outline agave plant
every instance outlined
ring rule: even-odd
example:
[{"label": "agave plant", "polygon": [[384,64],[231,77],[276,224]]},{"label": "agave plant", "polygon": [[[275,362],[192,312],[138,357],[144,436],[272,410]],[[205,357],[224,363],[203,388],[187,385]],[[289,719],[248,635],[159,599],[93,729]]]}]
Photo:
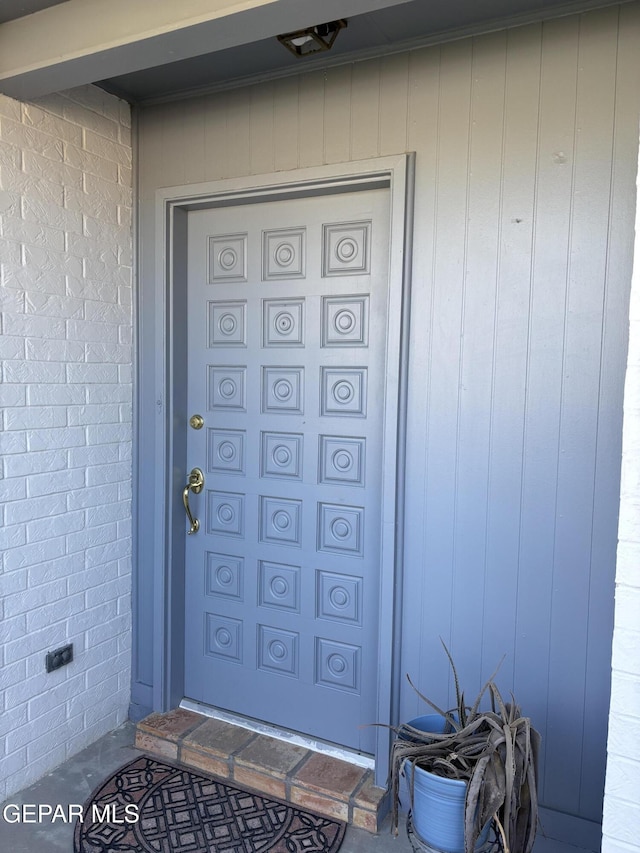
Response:
[{"label": "agave plant", "polygon": [[[513,695],[510,704],[504,701],[494,680],[497,670],[485,684],[472,706],[467,706],[459,686],[458,676],[451,654],[443,642],[454,676],[457,706],[454,710],[444,711],[417,690],[407,675],[409,682],[423,700],[446,720],[445,732],[441,734],[425,732],[406,724],[395,727],[396,736],[392,749],[392,786],[394,806],[393,820],[397,832],[399,784],[400,775],[404,761],[438,775],[467,782],[464,816],[465,852],[472,853],[482,829],[489,820],[493,819],[506,853],[530,853],[535,839],[538,809],[536,779],[540,737],[528,718],[523,717]],[[480,710],[480,703],[488,692],[492,710]],[[415,774],[410,773],[412,788]]]}]

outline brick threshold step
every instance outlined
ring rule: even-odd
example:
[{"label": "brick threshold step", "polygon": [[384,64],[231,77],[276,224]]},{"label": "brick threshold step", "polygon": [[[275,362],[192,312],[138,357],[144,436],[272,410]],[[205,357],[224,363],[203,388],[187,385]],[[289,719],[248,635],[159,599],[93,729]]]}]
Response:
[{"label": "brick threshold step", "polygon": [[136,725],[136,747],[158,757],[164,757],[256,791],[374,833],[378,832],[386,811],[386,791],[373,785],[373,772],[333,757],[216,719],[207,717],[186,709],[179,708],[165,713],[153,713]]}]

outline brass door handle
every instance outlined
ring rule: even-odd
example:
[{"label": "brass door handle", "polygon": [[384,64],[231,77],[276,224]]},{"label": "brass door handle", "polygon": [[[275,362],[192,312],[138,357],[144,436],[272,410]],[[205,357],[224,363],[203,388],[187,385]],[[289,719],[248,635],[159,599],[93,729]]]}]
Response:
[{"label": "brass door handle", "polygon": [[195,494],[199,494],[203,489],[204,485],[204,475],[201,469],[194,467],[189,475],[188,481],[183,491],[183,502],[190,524],[190,528],[187,534],[192,534],[198,531],[200,526],[199,520],[194,518],[189,506],[189,490],[193,491]]}]

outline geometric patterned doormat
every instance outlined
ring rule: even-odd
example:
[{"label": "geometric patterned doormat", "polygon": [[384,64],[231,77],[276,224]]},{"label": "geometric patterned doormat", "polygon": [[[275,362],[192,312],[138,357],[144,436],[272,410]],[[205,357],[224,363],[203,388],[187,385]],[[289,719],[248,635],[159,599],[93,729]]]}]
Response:
[{"label": "geometric patterned doormat", "polygon": [[83,820],[75,825],[74,853],[196,853],[337,853],[347,827],[343,824],[284,803],[232,787],[217,780],[143,756],[120,768],[97,789],[84,807]]}]

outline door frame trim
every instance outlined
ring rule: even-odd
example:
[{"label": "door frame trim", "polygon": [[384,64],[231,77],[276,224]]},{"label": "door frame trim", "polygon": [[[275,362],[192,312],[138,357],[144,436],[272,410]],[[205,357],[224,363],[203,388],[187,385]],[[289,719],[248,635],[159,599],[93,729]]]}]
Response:
[{"label": "door frame trim", "polygon": [[[153,553],[153,710],[165,711],[178,706],[184,694],[184,513],[180,499],[186,473],[186,384],[179,379],[186,375],[186,259],[187,213],[192,210],[279,199],[347,192],[378,187],[389,188],[390,209],[389,284],[383,454],[380,594],[377,703],[377,723],[397,723],[400,689],[400,652],[405,462],[415,154],[409,154],[254,176],[162,188],[156,192],[156,260],[157,282],[154,324],[158,346],[155,355],[155,383],[156,425],[153,437],[155,453],[146,455],[155,470],[147,470],[153,487],[153,524],[145,531],[140,524],[136,535],[148,543],[147,553]],[[390,730],[380,727],[376,729],[376,784],[386,786],[389,763]],[[145,484],[137,482],[139,492]]]}]

